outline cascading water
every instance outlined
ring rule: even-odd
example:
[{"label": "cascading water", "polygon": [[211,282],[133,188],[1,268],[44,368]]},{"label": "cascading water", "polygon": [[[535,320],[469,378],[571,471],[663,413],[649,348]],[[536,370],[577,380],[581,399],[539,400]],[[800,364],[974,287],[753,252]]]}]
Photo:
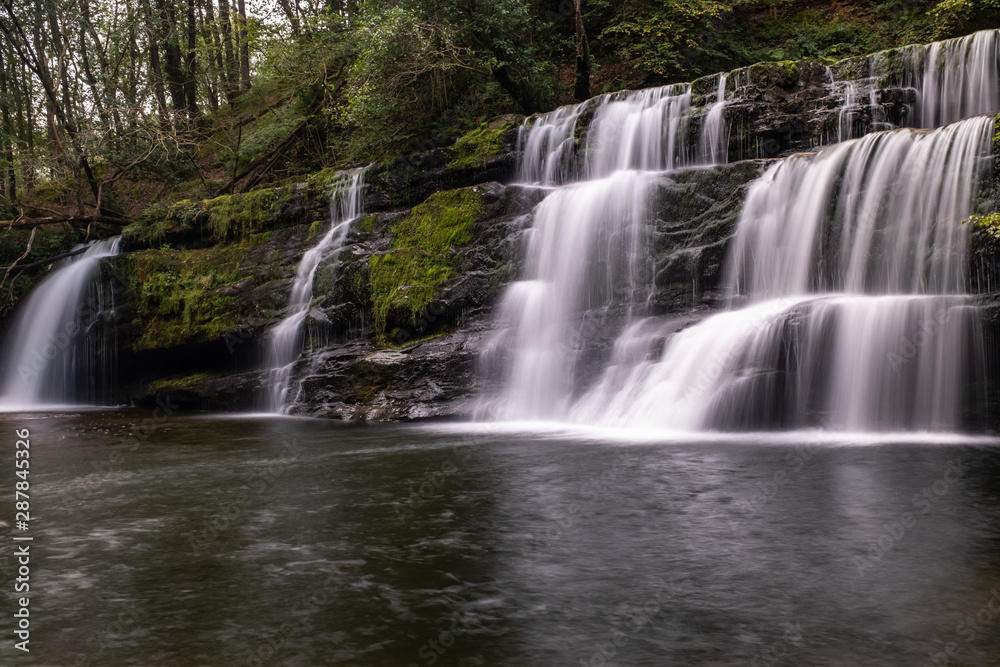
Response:
[{"label": "cascading water", "polygon": [[518,149],[522,156],[518,176],[519,181],[525,183],[538,183],[542,185],[555,185],[573,180],[576,168],[575,141],[576,122],[589,102],[584,102],[573,106],[561,107],[534,120],[530,125],[526,123],[519,128]]},{"label": "cascading water", "polygon": [[[692,113],[690,85],[679,85],[605,96],[542,116],[522,130],[522,178],[552,187],[582,172],[592,180],[559,187],[536,208],[530,237],[526,278],[508,287],[499,310],[500,328],[480,357],[485,373],[502,377],[502,395],[484,403],[479,413],[514,418],[564,418],[568,412],[588,330],[643,314],[652,288],[652,259],[650,253],[649,194],[660,172],[702,162],[726,159],[724,111],[726,77],[721,75],[715,103],[703,117],[702,135],[709,127],[712,135],[701,144],[708,149],[700,152],[689,140],[688,125]],[[592,122],[587,129],[584,156],[573,156],[577,120],[588,103],[596,106]]]},{"label": "cascading water", "polygon": [[[962,412],[980,362],[977,312],[963,292],[966,279],[966,230],[960,223],[971,214],[976,186],[989,165],[993,119],[980,116],[933,131],[898,130],[878,133],[774,164],[749,190],[726,266],[731,309],[678,332],[678,323],[645,316],[652,289],[650,192],[659,175],[614,167],[674,167],[688,151],[669,137],[685,137],[680,119],[642,118],[652,98],[668,110],[685,109],[684,94],[667,96],[659,88],[656,95],[626,97],[617,111],[611,102],[599,108],[588,134],[587,173],[612,175],[556,189],[536,210],[529,237],[526,279],[510,285],[499,310],[500,328],[481,356],[487,373],[500,379],[502,389],[479,413],[507,419],[552,419],[617,426],[651,426],[678,430],[820,427],[844,430],[952,430],[964,424]],[[624,323],[602,375],[592,382],[578,374],[589,341],[616,323]]]},{"label": "cascading water", "polygon": [[40,282],[20,308],[4,341],[2,356],[3,375],[0,379],[0,407],[59,405],[108,401],[110,392],[108,386],[114,381],[116,358],[113,331],[114,306],[112,292],[100,281],[100,260],[119,253],[120,236],[91,243],[83,253],[67,259],[63,264]]},{"label": "cascading water", "polygon": [[266,363],[270,371],[269,385],[265,395],[266,407],[269,412],[287,413],[288,396],[293,368],[302,351],[302,326],[308,314],[313,295],[313,280],[318,267],[325,259],[337,260],[347,238],[350,227],[362,214],[363,204],[364,169],[356,169],[338,174],[333,185],[330,202],[331,227],[318,244],[306,252],[300,262],[289,300],[289,315],[272,329],[269,335]]},{"label": "cascading water", "polygon": [[965,229],[960,223],[971,214],[976,184],[989,166],[993,119],[979,116],[932,132],[903,130],[871,135],[827,149],[812,157],[796,156],[773,166],[749,191],[728,262],[728,282],[735,303],[750,302],[746,307],[716,315],[669,338],[661,354],[649,354],[658,333],[655,321],[636,322],[622,333],[604,377],[570,409],[570,419],[590,423],[687,429],[732,429],[819,426],[841,430],[952,430],[962,425],[961,408],[980,360],[976,311],[963,293],[966,262]]},{"label": "cascading water", "polygon": [[715,101],[704,118],[699,138],[698,154],[701,162],[707,165],[726,163],[728,159],[728,129],[725,121],[724,112],[726,104],[725,94],[728,78],[728,73],[719,73]]},{"label": "cascading water", "polygon": [[[715,101],[702,116],[696,144],[692,144],[688,126],[692,117],[692,92],[689,84],[679,84],[641,90],[602,95],[577,105],[563,107],[528,121],[520,128],[518,145],[522,155],[518,175],[519,182],[553,186],[574,182],[582,175],[589,179],[599,179],[627,169],[665,171],[696,164],[712,165],[726,162],[728,154],[728,130],[724,116],[727,73],[719,74]],[[578,153],[578,120],[589,109],[593,109],[593,118],[586,129],[582,158]]]},{"label": "cascading water", "polygon": [[[911,67],[920,73],[920,126],[925,128],[942,126],[974,115],[995,112],[1000,106],[1000,68],[997,63],[1000,51],[1000,29],[974,33],[965,37],[934,43],[925,47],[911,47]],[[922,68],[917,64],[922,60]]]},{"label": "cascading water", "polygon": [[484,352],[483,363],[505,378],[500,411],[507,418],[553,418],[566,414],[581,350],[573,341],[580,341],[583,328],[616,306],[629,310],[642,305],[650,291],[649,277],[652,273],[646,264],[651,262],[647,240],[649,226],[646,193],[652,176],[641,172],[622,171],[603,179],[561,188],[538,204],[529,242],[527,277],[509,287],[499,307],[500,331]]},{"label": "cascading water", "polygon": [[620,99],[609,95],[596,112],[587,133],[586,158],[586,175],[591,179],[607,176],[619,170],[632,169],[651,171],[665,171],[688,165],[692,162],[687,134],[691,105],[691,89],[688,83],[630,92]]},{"label": "cascading water", "polygon": [[841,141],[861,136],[868,132],[886,129],[891,123],[879,100],[885,87],[912,89],[916,94],[915,104],[903,114],[902,125],[934,129],[976,115],[996,112],[1000,107],[1000,30],[989,30],[926,45],[914,45],[874,54],[867,59],[868,76],[857,80],[831,83],[841,89],[843,98],[838,115],[837,138]]}]

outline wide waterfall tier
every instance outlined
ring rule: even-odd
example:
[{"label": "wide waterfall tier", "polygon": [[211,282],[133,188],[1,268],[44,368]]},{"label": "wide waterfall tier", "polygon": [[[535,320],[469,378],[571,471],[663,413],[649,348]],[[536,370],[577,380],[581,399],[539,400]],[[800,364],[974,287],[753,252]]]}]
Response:
[{"label": "wide waterfall tier", "polygon": [[872,54],[863,61],[867,75],[857,79],[834,83],[842,92],[843,100],[838,119],[838,140],[845,140],[885,128],[890,121],[880,100],[887,89],[911,90],[916,95],[900,122],[910,127],[936,128],[980,114],[996,114],[1000,109],[1000,29],[973,33],[967,36],[923,45],[913,45]]},{"label": "wide waterfall tier", "polygon": [[901,130],[874,134],[825,149],[814,156],[795,156],[772,166],[748,193],[728,264],[728,284],[733,295],[755,300],[828,291],[882,294],[962,293],[966,282],[966,228],[960,224],[972,214],[976,187],[991,164],[992,117],[976,117],[932,132]]},{"label": "wide waterfall tier", "polygon": [[289,392],[293,367],[302,353],[303,343],[303,324],[309,312],[313,296],[313,281],[318,268],[323,261],[336,261],[345,243],[352,223],[362,216],[363,210],[364,169],[357,169],[338,173],[331,187],[330,204],[330,228],[315,246],[306,252],[299,264],[289,298],[288,315],[269,332],[266,357],[266,362],[270,375],[265,393],[265,407],[269,412],[285,413],[289,402]]},{"label": "wide waterfall tier", "polygon": [[116,347],[114,343],[114,292],[101,278],[100,261],[119,253],[120,236],[92,243],[81,253],[66,260],[34,288],[25,303],[21,305],[5,338],[2,349],[3,375],[0,379],[0,406],[8,408],[109,402],[116,371]]},{"label": "wide waterfall tier", "polygon": [[572,407],[570,420],[606,426],[698,430],[753,430],[813,428],[847,431],[953,430],[977,425],[964,414],[964,407],[975,404],[982,345],[976,308],[963,296],[879,296],[827,295],[820,297],[770,300],[742,309],[720,313],[671,336],[656,320],[638,320],[616,340],[613,358],[600,381]]},{"label": "wide waterfall tier", "polygon": [[[726,161],[728,154],[728,133],[723,115],[727,75],[719,74],[714,104],[698,116],[692,106],[692,93],[689,83],[604,95],[576,105],[564,107],[527,121],[520,131],[519,146],[522,155],[518,178],[520,182],[557,185],[583,178],[591,179],[602,178],[621,170],[665,171],[697,164],[717,164]],[[584,133],[577,123],[584,114],[593,114]],[[578,154],[578,144],[584,135],[582,156]],[[693,118],[698,118],[694,134],[690,125]]]},{"label": "wide waterfall tier", "polygon": [[484,401],[481,414],[506,419],[545,419],[623,427],[653,427],[677,430],[822,428],[855,431],[950,430],[970,427],[983,352],[977,313],[965,291],[968,228],[961,223],[973,212],[978,186],[990,171],[993,119],[978,116],[938,130],[894,130],[833,146],[813,155],[797,155],[774,164],[749,188],[726,263],[726,280],[735,305],[750,305],[710,316],[691,326],[692,315],[653,318],[655,259],[652,252],[655,219],[670,219],[670,213],[650,209],[670,202],[653,196],[659,173],[619,171],[608,177],[557,189],[536,208],[528,245],[525,278],[509,287],[499,310],[499,329],[482,355],[485,373],[502,388]]}]

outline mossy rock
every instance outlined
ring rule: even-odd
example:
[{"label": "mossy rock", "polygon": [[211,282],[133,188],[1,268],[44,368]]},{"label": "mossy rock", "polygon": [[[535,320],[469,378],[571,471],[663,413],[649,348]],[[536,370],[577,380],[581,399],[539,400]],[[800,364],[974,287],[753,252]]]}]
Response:
[{"label": "mossy rock", "polygon": [[229,245],[200,250],[148,250],[128,255],[129,299],[135,306],[135,322],[139,332],[132,346],[137,350],[162,349],[193,342],[203,342],[220,339],[238,328],[236,285],[242,278],[240,267],[248,247],[243,245]]},{"label": "mossy rock", "polygon": [[390,249],[382,254],[372,256],[369,261],[369,287],[373,304],[375,333],[380,342],[385,342],[387,322],[401,323],[407,320],[415,323],[420,314],[431,304],[445,284],[460,271],[461,257],[458,249],[472,241],[474,224],[483,207],[482,199],[475,187],[436,193],[416,207],[392,229],[393,240]]},{"label": "mossy rock", "polygon": [[498,118],[488,123],[484,123],[477,128],[460,137],[450,149],[451,158],[446,167],[452,169],[472,169],[485,167],[491,159],[496,157],[502,153],[505,146],[504,135],[511,130],[516,128],[521,118],[511,115]]},{"label": "mossy rock", "polygon": [[773,85],[787,90],[792,88],[798,83],[799,71],[796,61],[787,60],[781,61],[758,63],[747,67],[751,84],[765,87]]},{"label": "mossy rock", "polygon": [[226,374],[200,373],[183,376],[175,376],[157,379],[149,384],[146,388],[147,394],[165,394],[189,392],[194,390],[203,383],[212,380],[226,377]]}]

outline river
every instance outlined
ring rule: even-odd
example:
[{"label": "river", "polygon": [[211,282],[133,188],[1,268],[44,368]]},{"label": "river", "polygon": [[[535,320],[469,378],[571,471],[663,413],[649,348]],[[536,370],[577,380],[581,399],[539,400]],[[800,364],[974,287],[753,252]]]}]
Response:
[{"label": "river", "polygon": [[[934,665],[979,665],[1000,665],[1000,451],[992,439],[951,436],[840,435],[810,430],[779,434],[701,434],[696,437],[545,425],[364,425],[270,416],[168,415],[139,410],[7,414],[0,417],[6,441],[0,479],[0,518],[13,536],[14,429],[31,430],[31,653],[14,651],[12,614],[2,614],[3,664],[8,665],[745,665]],[[15,576],[10,538],[0,558],[5,583]],[[13,585],[4,583],[5,610],[15,609]]]}]

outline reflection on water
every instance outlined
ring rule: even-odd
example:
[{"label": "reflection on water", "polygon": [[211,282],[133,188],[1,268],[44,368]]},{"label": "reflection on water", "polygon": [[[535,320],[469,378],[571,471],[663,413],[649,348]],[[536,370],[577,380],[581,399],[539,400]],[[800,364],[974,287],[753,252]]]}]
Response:
[{"label": "reflection on water", "polygon": [[[149,411],[1,416],[6,441],[0,477],[0,519],[12,534],[14,427],[32,430],[32,653],[13,651],[11,614],[0,614],[0,663],[16,665],[746,665],[932,665],[947,648],[951,665],[1000,665],[1000,487],[1000,451],[986,441],[848,443],[820,442],[807,432],[777,442],[765,436],[674,441],[606,439],[592,433],[344,424],[293,419],[172,416],[135,433]],[[0,558],[5,583],[13,578],[9,536]],[[3,584],[4,610],[14,610],[13,585]]]}]

